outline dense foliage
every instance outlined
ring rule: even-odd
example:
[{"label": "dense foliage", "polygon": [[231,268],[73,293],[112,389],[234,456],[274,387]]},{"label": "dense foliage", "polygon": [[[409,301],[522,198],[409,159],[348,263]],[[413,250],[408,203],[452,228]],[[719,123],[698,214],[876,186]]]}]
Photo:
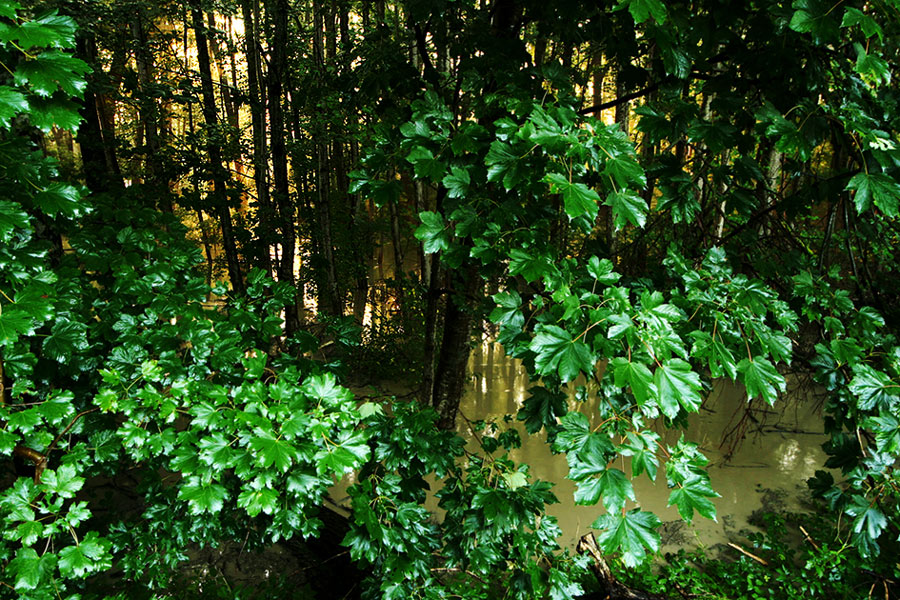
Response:
[{"label": "dense foliage", "polygon": [[[522,360],[535,384],[517,416],[528,435],[546,435],[550,451],[566,454],[577,504],[598,505],[598,544],[627,568],[638,567],[659,548],[659,517],[637,506],[633,479],[663,480],[682,519],[716,518],[706,457],[691,439],[662,445],[658,427],[679,428],[700,408],[713,378],[743,383],[749,399],[776,406],[791,369],[812,373],[824,392],[829,461],[809,484],[835,525],[840,552],[823,545],[802,559],[818,594],[855,590],[860,581],[828,563],[846,558],[887,586],[900,528],[900,358],[897,272],[900,267],[900,161],[896,64],[900,4],[796,2],[574,3],[521,0],[294,3],[61,2],[27,6],[0,0],[0,456],[9,468],[0,481],[0,597],[53,598],[177,595],[178,568],[191,550],[233,539],[253,548],[321,534],[321,512],[333,482],[353,473],[348,554],[367,571],[366,597],[569,598],[582,593],[587,559],[558,546],[559,526],[544,511],[556,496],[508,453],[521,443],[513,420],[474,424],[470,444],[454,432],[470,343],[486,319],[509,355]],[[385,358],[383,374],[420,374],[419,400],[356,399],[345,385],[378,372],[379,355],[406,345],[409,365]],[[741,562],[712,577],[768,597],[795,594],[755,583],[759,567]],[[370,283],[368,269],[376,237],[392,247],[391,275]],[[661,579],[713,589],[704,576],[680,570]],[[790,578],[792,558],[776,533],[767,543]],[[216,15],[243,21],[241,40],[216,29]],[[368,305],[374,289],[386,294],[374,318]],[[818,569],[840,580],[823,587]],[[425,507],[436,499],[440,520]]]}]

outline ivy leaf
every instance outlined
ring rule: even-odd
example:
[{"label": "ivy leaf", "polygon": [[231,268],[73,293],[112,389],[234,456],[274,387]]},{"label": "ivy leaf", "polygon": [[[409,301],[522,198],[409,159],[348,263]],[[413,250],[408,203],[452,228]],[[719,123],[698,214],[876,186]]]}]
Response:
[{"label": "ivy leaf", "polygon": [[657,393],[657,389],[653,381],[653,375],[645,364],[638,362],[630,361],[623,357],[616,357],[612,362],[612,366],[614,371],[615,385],[622,388],[630,387],[631,391],[639,405],[643,405],[646,401]]},{"label": "ivy leaf", "polygon": [[16,557],[7,564],[6,569],[14,578],[14,588],[18,591],[25,591],[37,589],[47,579],[51,577],[56,566],[57,556],[51,552],[40,557],[33,548],[21,548],[16,552]]},{"label": "ivy leaf", "polygon": [[757,356],[751,361],[745,358],[737,364],[737,371],[743,375],[743,381],[750,398],[762,397],[771,407],[777,399],[777,393],[786,391],[786,380],[767,359]]},{"label": "ivy leaf", "polygon": [[646,203],[643,199],[630,191],[621,191],[610,194],[604,203],[612,207],[615,230],[619,230],[629,223],[640,228],[644,227],[648,210]]},{"label": "ivy leaf", "polygon": [[449,198],[461,198],[465,197],[468,191],[471,181],[468,171],[465,169],[457,167],[451,167],[451,173],[445,176],[442,181],[445,188],[447,188]]},{"label": "ivy leaf", "polygon": [[450,240],[447,232],[447,228],[441,215],[437,213],[428,211],[424,211],[418,214],[423,224],[417,228],[414,234],[417,239],[423,242],[424,246],[424,253],[430,254],[445,250],[449,247]]},{"label": "ivy leaf", "polygon": [[622,515],[618,512],[601,515],[591,526],[602,531],[597,539],[605,554],[611,554],[621,552],[623,563],[630,568],[636,567],[646,558],[648,549],[652,554],[659,549],[660,538],[656,530],[662,523],[655,514],[635,508]]},{"label": "ivy leaf", "polygon": [[882,173],[863,173],[856,174],[847,184],[846,189],[855,191],[854,200],[858,213],[862,213],[871,208],[873,203],[889,217],[896,217],[898,213],[898,206],[900,206],[900,184],[890,177]]},{"label": "ivy leaf", "polygon": [[565,414],[567,409],[566,404],[566,395],[560,392],[554,392],[544,387],[534,387],[528,390],[531,395],[525,400],[517,416],[518,420],[525,422],[526,430],[532,434],[539,432],[545,426],[555,425],[557,417]]},{"label": "ivy leaf", "polygon": [[222,510],[227,493],[226,489],[222,485],[214,483],[200,483],[198,478],[191,476],[189,484],[183,486],[179,493],[179,497],[188,502],[191,514],[197,515],[205,513],[216,513]]},{"label": "ivy leaf", "polygon": [[553,192],[562,194],[563,198],[565,211],[571,220],[586,215],[592,222],[596,217],[599,211],[599,205],[600,197],[596,192],[580,182],[572,183],[563,174],[551,173],[545,176],[543,181],[549,184]]},{"label": "ivy leaf", "polygon": [[29,107],[28,101],[22,93],[8,86],[0,86],[0,127],[9,129],[11,121],[16,115],[28,111]]},{"label": "ivy leaf", "polygon": [[656,386],[658,403],[664,414],[670,418],[674,418],[678,414],[680,407],[684,407],[688,412],[695,412],[699,409],[702,399],[699,393],[702,386],[699,375],[693,371],[687,362],[678,358],[671,358],[655,369],[654,376],[654,382]]},{"label": "ivy leaf", "polygon": [[558,373],[563,383],[573,380],[581,372],[589,373],[593,371],[594,361],[588,346],[581,341],[574,340],[569,332],[555,325],[546,325],[540,324],[537,329],[537,333],[530,344],[530,349],[536,353],[535,366],[538,372],[543,375],[554,374]]},{"label": "ivy leaf", "polygon": [[679,513],[686,522],[692,522],[694,510],[704,517],[716,521],[716,511],[715,506],[709,498],[721,496],[711,488],[708,478],[694,475],[685,480],[682,484],[671,491],[667,506],[677,505]]}]

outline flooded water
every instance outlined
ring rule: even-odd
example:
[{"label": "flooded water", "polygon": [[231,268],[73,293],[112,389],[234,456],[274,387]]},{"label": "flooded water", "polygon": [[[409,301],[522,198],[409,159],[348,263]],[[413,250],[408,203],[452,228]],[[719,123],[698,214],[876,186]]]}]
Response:
[{"label": "flooded water", "polygon": [[[682,547],[707,546],[741,540],[741,529],[752,529],[747,520],[755,510],[768,509],[798,510],[807,494],[806,479],[824,464],[825,456],[820,446],[825,440],[821,418],[810,388],[795,381],[773,410],[756,400],[752,416],[747,416],[747,401],[743,386],[719,380],[708,395],[699,413],[691,415],[685,439],[698,443],[710,462],[709,471],[713,488],[722,496],[714,500],[719,518],[715,522],[696,515],[693,524],[682,524],[676,508],[667,506],[669,494],[662,465],[655,484],[643,475],[633,481],[638,506],[657,514],[663,520],[663,551],[669,551]],[[533,386],[520,362],[505,357],[502,347],[488,341],[474,348],[470,363],[471,382],[460,410],[467,420],[501,420],[505,414],[516,414]],[[564,455],[552,455],[544,433],[529,437],[519,423],[524,445],[510,453],[511,459],[531,465],[531,476],[556,483],[554,490],[560,502],[547,511],[558,518],[563,534],[562,545],[571,547],[580,536],[590,531],[590,525],[603,510],[602,506],[575,506],[573,499],[575,483],[567,479],[568,468]],[[661,444],[675,444],[683,432],[660,429]],[[576,403],[571,399],[569,409],[580,410],[594,422],[589,403]],[[459,419],[458,429],[464,437],[471,437],[466,419]],[[630,476],[630,464],[617,465]]]}]

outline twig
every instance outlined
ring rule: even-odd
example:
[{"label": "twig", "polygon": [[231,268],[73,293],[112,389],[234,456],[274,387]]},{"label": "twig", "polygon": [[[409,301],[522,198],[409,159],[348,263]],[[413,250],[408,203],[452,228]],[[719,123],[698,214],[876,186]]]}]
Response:
[{"label": "twig", "polygon": [[765,566],[769,566],[769,563],[765,560],[755,555],[744,549],[735,543],[729,542],[727,545],[737,550],[741,553],[748,557]]},{"label": "twig", "polygon": [[809,534],[802,525],[800,526],[799,527],[800,531],[804,534],[806,541],[808,541],[817,551],[820,550],[819,546],[814,542]]}]

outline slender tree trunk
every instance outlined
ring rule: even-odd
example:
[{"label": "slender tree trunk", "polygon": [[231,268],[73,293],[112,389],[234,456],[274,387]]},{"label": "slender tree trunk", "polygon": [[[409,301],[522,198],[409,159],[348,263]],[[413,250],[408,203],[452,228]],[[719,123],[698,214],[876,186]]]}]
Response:
[{"label": "slender tree trunk", "polygon": [[271,275],[273,271],[270,254],[271,238],[267,225],[274,221],[267,180],[268,162],[266,156],[266,130],[265,107],[260,95],[260,65],[258,49],[258,21],[254,17],[251,5],[257,5],[251,0],[241,0],[241,7],[245,30],[244,49],[247,65],[248,93],[251,117],[252,144],[253,142],[252,159],[254,174],[254,186],[257,202],[257,237],[260,241],[259,265]]},{"label": "slender tree trunk", "polygon": [[[86,184],[91,191],[100,192],[123,187],[124,185],[115,152],[115,137],[111,127],[105,129],[100,96],[96,91],[91,78],[85,92],[82,108],[80,112],[83,118],[77,134],[77,139],[81,149],[82,167]],[[87,30],[80,30],[77,40],[77,54],[89,64],[96,65],[97,51],[95,39]]]},{"label": "slender tree trunk", "polygon": [[[285,139],[286,133],[282,103],[283,86],[287,65],[287,20],[288,4],[287,0],[268,0],[266,4],[267,14],[272,18],[272,37],[270,45],[271,59],[267,82],[269,120],[271,128],[271,145],[273,172],[273,196],[274,204],[279,214],[278,220],[280,231],[281,258],[278,264],[278,279],[294,286],[294,264],[296,251],[295,214],[294,206],[290,196]],[[294,307],[286,313],[286,331],[289,336],[298,330],[299,324],[299,310],[296,302]]]},{"label": "slender tree trunk", "polygon": [[433,396],[433,404],[439,415],[438,426],[443,429],[452,429],[455,425],[456,417],[466,381],[466,372],[470,350],[472,330],[476,320],[473,300],[479,292],[483,282],[478,274],[477,266],[472,264],[462,273],[458,270],[451,275],[453,289],[461,290],[461,294],[448,297],[444,318],[443,333],[440,354],[435,376]]},{"label": "slender tree trunk", "polygon": [[[227,198],[226,189],[227,173],[223,167],[221,153],[216,143],[209,143],[207,148],[210,162],[210,170],[213,183],[213,209],[220,223],[223,243],[230,281],[236,294],[243,294],[245,290],[233,229],[233,225]],[[215,103],[207,38],[201,8],[200,0],[191,0],[192,25],[195,35],[201,83],[203,113],[207,128],[214,129],[218,121]]]}]

